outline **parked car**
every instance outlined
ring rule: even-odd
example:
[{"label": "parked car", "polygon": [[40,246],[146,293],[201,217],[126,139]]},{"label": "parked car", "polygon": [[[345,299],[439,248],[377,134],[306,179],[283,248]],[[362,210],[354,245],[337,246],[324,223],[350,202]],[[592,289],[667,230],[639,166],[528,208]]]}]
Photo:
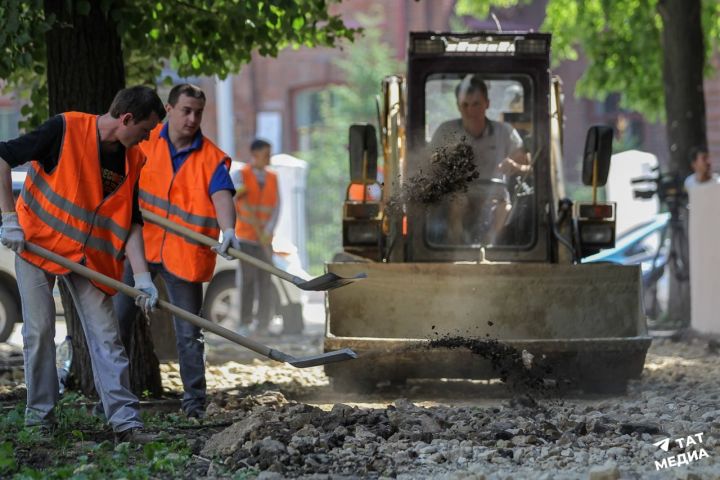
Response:
[{"label": "parked car", "polygon": [[657,320],[666,312],[669,287],[665,267],[667,263],[670,244],[670,237],[667,230],[670,217],[670,213],[661,213],[654,216],[650,221],[643,223],[624,233],[616,239],[615,248],[605,250],[583,259],[582,263],[603,262],[608,262],[626,265],[641,265],[645,312],[650,319]]},{"label": "parked car", "polygon": [[[15,255],[13,251],[4,246],[0,245],[0,342],[4,342],[9,338],[12,333],[15,323],[22,321],[20,297],[15,275]],[[19,194],[26,176],[26,170],[22,167],[12,171],[12,184],[13,192],[16,198]]]}]

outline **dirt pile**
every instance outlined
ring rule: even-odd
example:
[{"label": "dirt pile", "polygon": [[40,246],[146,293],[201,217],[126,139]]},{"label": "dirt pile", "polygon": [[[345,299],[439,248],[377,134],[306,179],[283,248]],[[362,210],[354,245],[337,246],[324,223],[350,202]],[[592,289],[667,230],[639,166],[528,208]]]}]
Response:
[{"label": "dirt pile", "polygon": [[335,404],[329,412],[316,407],[300,403],[285,403],[281,405],[258,405],[245,412],[242,419],[209,439],[201,453],[205,457],[221,460],[224,465],[240,467],[249,466],[290,477],[314,474],[359,475],[363,477],[395,476],[424,463],[433,465],[451,462],[467,466],[473,461],[485,462],[496,456],[501,463],[516,456],[511,448],[522,445],[538,445],[553,442],[562,436],[560,430],[550,422],[516,424],[510,421],[496,421],[502,409],[448,408],[444,407],[422,408],[405,399],[399,399],[384,409],[368,409]]}]

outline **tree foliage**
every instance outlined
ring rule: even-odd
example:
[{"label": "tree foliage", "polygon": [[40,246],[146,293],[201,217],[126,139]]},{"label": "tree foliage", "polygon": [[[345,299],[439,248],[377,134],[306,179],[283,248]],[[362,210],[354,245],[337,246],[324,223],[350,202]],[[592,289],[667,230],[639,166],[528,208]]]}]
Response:
[{"label": "tree foliage", "polygon": [[334,62],[343,74],[345,83],[328,88],[320,94],[320,124],[316,125],[311,137],[311,148],[297,155],[309,161],[307,210],[310,236],[308,244],[308,255],[313,273],[320,273],[324,262],[331,260],[333,254],[341,250],[341,235],[342,205],[349,180],[348,151],[348,129],[351,124],[364,122],[377,124],[376,97],[380,92],[381,82],[384,76],[399,73],[401,69],[400,63],[395,59],[392,47],[382,41],[377,19],[373,17],[361,16],[360,21],[364,28],[363,38],[345,49],[345,55]]},{"label": "tree foliage", "polygon": [[[556,64],[563,60],[577,60],[581,52],[587,59],[587,68],[577,87],[578,93],[592,99],[603,100],[609,93],[622,92],[621,107],[638,111],[652,119],[663,117],[665,110],[664,103],[662,30],[663,24],[658,9],[659,0],[549,0],[546,9],[546,17],[541,29],[553,33],[553,60]],[[720,3],[715,0],[703,0],[703,24],[706,52],[706,74],[711,72],[711,52],[717,50],[720,37]],[[487,17],[491,7],[505,8],[531,3],[530,0],[458,0],[455,11],[459,15],[471,15],[483,18]]]},{"label": "tree foliage", "polygon": [[[358,30],[345,27],[340,15],[329,13],[329,8],[342,0],[165,0],[63,0],[67,15],[88,15],[93,5],[99,5],[103,12],[113,20],[121,37],[128,84],[154,84],[167,64],[182,77],[218,74],[221,78],[237,70],[250,59],[254,50],[265,56],[274,56],[285,47],[316,46],[334,46],[341,39],[353,39]],[[26,127],[36,124],[47,116],[47,90],[45,80],[45,33],[55,25],[68,26],[56,14],[46,15],[43,0],[0,0],[0,16],[4,24],[0,32],[0,78],[9,79],[11,86],[22,86],[22,95],[31,102],[22,113],[33,117]]]}]

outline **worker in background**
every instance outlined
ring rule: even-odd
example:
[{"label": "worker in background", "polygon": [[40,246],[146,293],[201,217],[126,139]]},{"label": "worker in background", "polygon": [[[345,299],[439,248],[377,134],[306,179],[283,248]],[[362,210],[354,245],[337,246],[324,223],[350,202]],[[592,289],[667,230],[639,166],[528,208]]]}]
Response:
[{"label": "worker in background", "polygon": [[[176,86],[170,91],[166,108],[168,121],[153,130],[148,141],[139,145],[148,157],[140,179],[139,203],[141,207],[209,237],[218,238],[222,231],[222,243],[214,251],[147,221],[143,230],[145,242],[145,254],[151,273],[163,277],[171,303],[198,316],[202,308],[203,283],[210,280],[214,271],[217,253],[227,256],[227,248],[239,246],[234,234],[235,214],[233,202],[234,189],[229,174],[230,158],[202,134],[200,127],[206,102],[205,93],[198,87],[184,83]],[[205,414],[206,388],[204,357],[204,340],[201,328],[174,316],[174,324],[181,376],[184,388],[182,410],[189,418],[203,418]],[[136,313],[130,298],[118,294],[115,305],[124,342],[129,342]],[[127,267],[125,278],[132,276],[132,269]]]},{"label": "worker in background", "polygon": [[[122,279],[123,267],[122,257],[126,256],[136,274],[126,279],[144,293],[136,299],[145,312],[150,312],[157,302],[158,294],[150,279],[143,251],[142,222],[137,199],[137,181],[146,158],[136,144],[145,138],[165,115],[162,103],[154,91],[144,86],[120,90],[104,116],[69,111],[51,118],[34,131],[11,141],[0,143],[0,207],[3,211],[0,238],[3,244],[16,252],[16,274],[22,305],[24,354],[27,401],[25,420],[26,426],[38,426],[41,433],[51,432],[55,425],[54,408],[60,395],[55,360],[55,311],[53,291],[56,276],[60,276],[71,291],[88,346],[96,387],[106,417],[115,432],[116,441],[144,443],[152,438],[141,432],[143,425],[138,410],[138,398],[130,391],[128,358],[121,342],[110,296],[114,290],[84,278],[25,250],[25,241],[31,242],[118,280]],[[11,168],[32,161],[20,198],[15,207],[11,186]]]},{"label": "worker in background", "polygon": [[690,150],[690,165],[693,173],[686,177],[684,184],[686,190],[702,185],[707,185],[717,183],[720,179],[719,175],[712,172],[712,165],[708,149],[704,147],[695,147]]},{"label": "worker in background", "polygon": [[[272,263],[272,244],[273,234],[279,218],[280,200],[277,174],[267,168],[270,162],[271,145],[264,140],[255,139],[250,146],[251,161],[238,171],[233,173],[233,182],[236,190],[235,203],[237,213],[236,234],[240,242],[240,249],[244,252],[268,263]],[[268,273],[248,264],[243,264],[238,270],[237,286],[241,286],[241,335],[249,332],[252,322],[253,305],[257,304],[257,323],[254,332],[258,336],[267,335],[272,313],[271,279]]]}]

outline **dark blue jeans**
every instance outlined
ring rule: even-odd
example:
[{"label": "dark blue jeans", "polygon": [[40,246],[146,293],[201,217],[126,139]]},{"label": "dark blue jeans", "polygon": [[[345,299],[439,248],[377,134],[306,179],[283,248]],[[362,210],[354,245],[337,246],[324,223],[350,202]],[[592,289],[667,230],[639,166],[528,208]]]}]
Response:
[{"label": "dark blue jeans", "polygon": [[[206,392],[204,344],[204,338],[201,328],[177,317],[173,316],[181,378],[183,383],[184,391],[182,406],[184,412],[189,413],[198,409],[204,410],[206,399]],[[162,264],[148,264],[154,279],[159,274],[166,284],[170,303],[176,306],[200,316],[203,292],[201,282],[189,282],[176,277],[166,270]],[[133,325],[136,318],[137,308],[134,303],[133,299],[119,292],[113,298],[113,304],[118,320],[121,337],[126,349],[132,334]],[[126,260],[123,281],[130,286],[134,285],[133,272],[129,264]]]}]

